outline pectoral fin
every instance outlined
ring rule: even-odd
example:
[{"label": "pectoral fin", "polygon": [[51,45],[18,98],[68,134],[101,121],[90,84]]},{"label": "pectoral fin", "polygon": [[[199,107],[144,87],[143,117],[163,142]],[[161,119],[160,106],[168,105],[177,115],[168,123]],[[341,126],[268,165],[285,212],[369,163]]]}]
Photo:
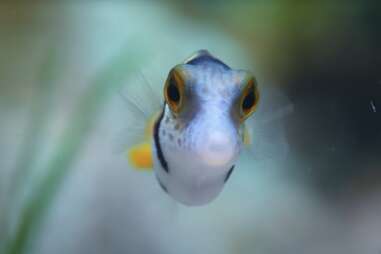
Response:
[{"label": "pectoral fin", "polygon": [[148,120],[146,127],[144,131],[144,135],[145,137],[144,142],[135,145],[128,150],[128,160],[129,162],[135,169],[140,170],[151,170],[153,167],[153,162],[151,142],[152,138],[154,125],[159,115],[159,113],[152,115],[152,117]]},{"label": "pectoral fin", "polygon": [[145,142],[140,144],[139,144],[132,147],[128,152],[128,159],[130,164],[134,166],[137,170],[151,170],[153,166],[152,152],[151,143],[149,142]]},{"label": "pectoral fin", "polygon": [[252,142],[251,132],[248,126],[245,125],[243,132],[243,141],[244,145],[249,146],[253,143]]}]

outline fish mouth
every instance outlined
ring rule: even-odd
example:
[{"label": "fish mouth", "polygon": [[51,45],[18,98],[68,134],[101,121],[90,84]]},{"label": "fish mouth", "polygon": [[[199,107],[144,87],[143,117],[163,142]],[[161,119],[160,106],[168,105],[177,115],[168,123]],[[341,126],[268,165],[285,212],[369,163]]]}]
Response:
[{"label": "fish mouth", "polygon": [[212,132],[204,137],[197,150],[198,157],[202,163],[206,166],[211,167],[223,167],[230,164],[237,156],[239,152],[237,141],[237,139],[231,135],[225,133],[221,131],[215,131],[217,132]]}]

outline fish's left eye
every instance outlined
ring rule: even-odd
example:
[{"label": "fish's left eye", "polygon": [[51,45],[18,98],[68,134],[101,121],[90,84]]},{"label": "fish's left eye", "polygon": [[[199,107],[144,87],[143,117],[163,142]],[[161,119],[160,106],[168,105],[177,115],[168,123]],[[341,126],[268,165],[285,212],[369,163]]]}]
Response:
[{"label": "fish's left eye", "polygon": [[174,104],[179,103],[180,99],[180,92],[178,88],[175,83],[176,83],[175,80],[171,79],[169,82],[167,89],[167,95],[168,99],[172,101]]},{"label": "fish's left eye", "polygon": [[175,68],[170,71],[168,78],[165,84],[164,91],[164,96],[166,101],[170,108],[173,113],[178,114],[181,110],[183,105],[184,97],[184,82],[183,77],[180,71],[175,67]]},{"label": "fish's left eye", "polygon": [[254,78],[251,78],[246,85],[241,95],[241,97],[239,102],[240,112],[240,120],[243,121],[249,117],[256,109],[257,104],[259,100],[259,93],[257,87],[256,82]]}]

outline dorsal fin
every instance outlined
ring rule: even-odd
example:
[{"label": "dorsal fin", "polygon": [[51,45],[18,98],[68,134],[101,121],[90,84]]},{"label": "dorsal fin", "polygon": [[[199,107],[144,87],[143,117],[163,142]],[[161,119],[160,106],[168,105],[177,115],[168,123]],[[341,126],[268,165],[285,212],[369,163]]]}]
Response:
[{"label": "dorsal fin", "polygon": [[196,65],[201,65],[212,62],[221,66],[225,69],[231,69],[230,67],[220,60],[211,55],[207,50],[203,49],[201,50],[200,50],[195,53],[184,62],[185,64]]}]

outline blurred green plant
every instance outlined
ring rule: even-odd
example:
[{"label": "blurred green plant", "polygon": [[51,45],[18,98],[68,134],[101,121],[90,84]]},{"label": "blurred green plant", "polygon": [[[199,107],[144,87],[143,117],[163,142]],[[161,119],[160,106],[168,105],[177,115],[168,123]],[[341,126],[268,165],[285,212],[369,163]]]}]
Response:
[{"label": "blurred green plant", "polygon": [[[12,170],[10,179],[9,188],[7,191],[7,200],[4,202],[8,205],[0,218],[0,227],[2,231],[2,238],[4,238],[10,230],[10,217],[17,212],[15,207],[17,202],[21,199],[20,195],[23,188],[26,184],[27,179],[31,177],[32,172],[31,168],[33,167],[39,152],[39,145],[43,139],[48,125],[48,121],[51,114],[50,110],[52,105],[53,92],[56,87],[56,80],[58,68],[57,54],[56,50],[52,49],[48,51],[43,63],[41,65],[36,82],[35,89],[33,89],[33,96],[28,118],[27,125],[25,129],[24,138],[21,145],[21,150],[18,154],[16,160],[15,159],[16,164]],[[0,241],[2,249],[3,247],[4,241]]]},{"label": "blurred green plant", "polygon": [[[136,71],[144,56],[133,44],[126,47],[106,65],[104,69],[97,73],[94,80],[89,84],[88,88],[82,96],[71,117],[68,122],[69,124],[64,131],[56,150],[45,166],[44,172],[47,172],[36,186],[32,193],[32,197],[28,199],[22,209],[20,218],[17,225],[14,235],[7,240],[4,247],[5,253],[12,254],[18,254],[25,253],[30,237],[38,232],[41,225],[42,219],[47,210],[53,202],[60,185],[69,171],[92,128],[102,108],[120,89],[127,77],[132,73]],[[25,148],[20,155],[20,161],[16,168],[16,187],[20,189],[22,182],[21,178],[25,178],[23,172],[27,171],[31,160],[38,151],[36,144],[39,135],[45,127],[46,123],[46,119],[43,111],[46,110],[45,103],[40,104],[33,111],[32,115],[40,115],[36,118],[32,118],[30,125],[29,137],[27,137]],[[48,89],[44,92],[45,96],[54,87],[52,84],[55,74],[54,54],[49,54],[46,63],[42,66],[41,83],[40,90]]]}]

